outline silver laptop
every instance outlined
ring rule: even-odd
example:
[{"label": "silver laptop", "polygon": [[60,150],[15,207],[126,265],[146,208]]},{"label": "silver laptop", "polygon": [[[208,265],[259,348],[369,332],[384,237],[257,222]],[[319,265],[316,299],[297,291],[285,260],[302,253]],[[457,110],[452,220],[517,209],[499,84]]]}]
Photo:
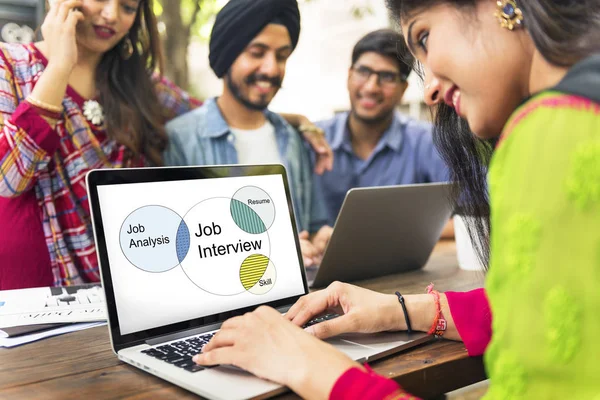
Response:
[{"label": "silver laptop", "polygon": [[452,204],[449,198],[452,183],[421,184],[350,189],[347,194],[335,224],[334,230],[319,267],[307,269],[307,274],[312,287],[323,287],[336,280],[346,282],[377,277],[420,268],[425,265],[440,235],[452,212]]},{"label": "silver laptop", "polygon": [[[194,365],[190,357],[199,352],[226,319],[252,310],[261,305],[269,305],[285,313],[298,298],[308,292],[285,168],[280,165],[92,170],[87,177],[93,226],[105,295],[111,343],[120,360],[209,399],[243,399],[268,396],[284,392],[285,388],[229,366],[205,368]],[[379,335],[351,335],[330,340],[332,344],[356,360],[372,360],[430,340],[425,334],[388,333]]]}]

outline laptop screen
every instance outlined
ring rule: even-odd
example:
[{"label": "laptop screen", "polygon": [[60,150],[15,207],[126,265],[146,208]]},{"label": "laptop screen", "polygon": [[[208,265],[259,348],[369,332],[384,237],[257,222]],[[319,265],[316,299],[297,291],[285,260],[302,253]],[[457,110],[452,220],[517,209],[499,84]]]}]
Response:
[{"label": "laptop screen", "polygon": [[282,173],[265,175],[188,179],[134,183],[103,184],[97,186],[97,195],[112,286],[121,336],[177,323],[205,317],[301,295],[305,292],[304,279],[297,251],[295,235]]}]

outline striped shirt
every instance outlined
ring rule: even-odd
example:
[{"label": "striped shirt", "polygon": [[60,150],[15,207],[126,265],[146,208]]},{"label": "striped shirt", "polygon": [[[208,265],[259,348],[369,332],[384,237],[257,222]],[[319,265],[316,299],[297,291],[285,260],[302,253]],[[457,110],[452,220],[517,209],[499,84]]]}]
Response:
[{"label": "striped shirt", "polygon": [[[86,173],[92,169],[146,166],[147,162],[143,157],[131,157],[131,151],[111,138],[103,128],[92,125],[83,115],[83,104],[86,100],[69,86],[62,103],[64,110],[56,124],[51,124],[24,100],[32,91],[48,62],[35,46],[1,43],[0,48],[0,223],[0,243],[11,243],[0,247],[0,288],[7,288],[10,275],[31,273],[31,268],[25,261],[38,262],[49,259],[54,285],[71,285],[99,280],[98,265],[92,232],[85,180]],[[200,104],[164,78],[156,78],[156,92],[168,120],[194,108]],[[35,277],[20,276],[23,282],[36,282]],[[37,232],[43,232],[45,247],[43,241]],[[17,218],[22,215],[30,215],[27,219]]]}]

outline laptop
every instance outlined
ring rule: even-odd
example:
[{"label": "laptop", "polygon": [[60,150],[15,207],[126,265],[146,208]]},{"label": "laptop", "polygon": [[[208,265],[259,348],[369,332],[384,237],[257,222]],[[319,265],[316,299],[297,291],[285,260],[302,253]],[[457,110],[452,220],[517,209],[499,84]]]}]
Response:
[{"label": "laptop", "polygon": [[449,196],[453,183],[434,183],[379,187],[357,188],[348,191],[335,224],[333,232],[319,267],[308,269],[307,274],[312,287],[324,287],[336,280],[347,282],[378,277],[417,269],[424,266],[430,255],[452,213],[452,204]]},{"label": "laptop", "polygon": [[[224,166],[102,170],[90,171],[87,178],[93,227],[105,296],[111,345],[119,360],[209,399],[246,399],[279,394],[288,389],[230,366],[200,367],[191,362],[191,356],[199,352],[226,319],[252,310],[261,305],[268,305],[284,313],[302,296],[308,292],[286,172],[282,165],[240,166]],[[330,343],[357,361],[370,361],[430,340],[427,335],[400,332],[372,335],[348,335],[331,339]]]}]

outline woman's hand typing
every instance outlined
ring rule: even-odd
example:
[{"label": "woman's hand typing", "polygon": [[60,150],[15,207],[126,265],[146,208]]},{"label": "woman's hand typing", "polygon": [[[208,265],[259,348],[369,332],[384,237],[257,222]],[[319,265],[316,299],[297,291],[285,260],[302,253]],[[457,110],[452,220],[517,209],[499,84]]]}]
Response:
[{"label": "woman's hand typing", "polygon": [[202,353],[193,358],[200,365],[214,365],[218,364],[233,365],[248,371],[259,377],[279,383],[287,386],[304,398],[327,399],[335,383],[342,374],[351,367],[360,367],[359,365],[327,343],[317,339],[288,321],[276,310],[263,306],[253,312],[227,320],[222,326],[220,330],[204,348]]},{"label": "woman's hand typing", "polygon": [[322,339],[350,332],[369,333],[396,330],[405,330],[406,326],[401,307],[396,296],[383,294],[349,284],[334,282],[325,289],[302,297],[286,314],[286,318],[298,326],[302,326],[312,319],[321,314],[333,312],[340,314],[340,317],[319,323],[305,329],[309,332]]}]

